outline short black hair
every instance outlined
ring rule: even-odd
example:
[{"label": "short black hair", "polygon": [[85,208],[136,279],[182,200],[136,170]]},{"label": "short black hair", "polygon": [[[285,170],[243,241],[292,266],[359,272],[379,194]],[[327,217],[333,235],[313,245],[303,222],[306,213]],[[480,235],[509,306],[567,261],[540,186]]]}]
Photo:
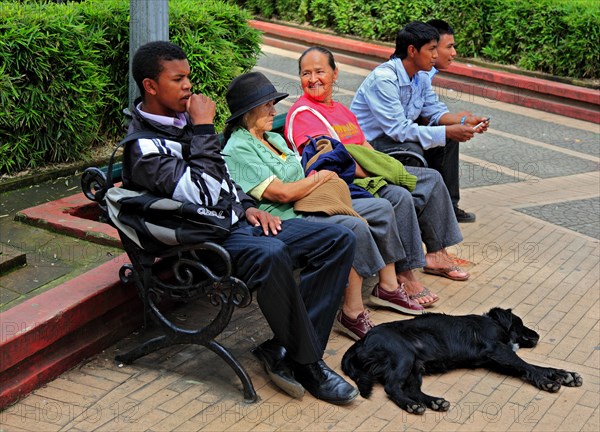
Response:
[{"label": "short black hair", "polygon": [[300,56],[298,61],[299,73],[301,73],[301,64],[304,57],[309,53],[313,51],[316,51],[327,56],[328,64],[334,70],[337,68],[334,57],[332,53],[329,49],[319,46],[314,46],[305,50]]},{"label": "short black hair", "polygon": [[454,35],[454,31],[452,27],[445,21],[440,19],[434,19],[427,21],[427,23],[437,29],[440,36],[447,34],[452,35]]},{"label": "short black hair", "polygon": [[408,54],[408,47],[411,45],[419,50],[425,45],[434,40],[439,42],[439,32],[432,26],[423,22],[417,21],[412,21],[399,31],[396,37],[396,48],[392,58],[395,57],[402,59],[406,58]]},{"label": "short black hair", "polygon": [[132,74],[143,98],[144,95],[143,80],[147,78],[156,80],[163,69],[162,61],[179,60],[184,60],[188,58],[182,48],[175,44],[167,41],[154,41],[145,44],[139,47],[134,56],[132,62]]}]

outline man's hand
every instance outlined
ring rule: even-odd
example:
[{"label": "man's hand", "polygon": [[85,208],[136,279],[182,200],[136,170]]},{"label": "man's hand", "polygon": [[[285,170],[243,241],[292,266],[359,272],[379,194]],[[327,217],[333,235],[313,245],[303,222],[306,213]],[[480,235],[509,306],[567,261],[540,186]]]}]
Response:
[{"label": "man's hand", "polygon": [[265,235],[269,235],[271,233],[275,235],[282,230],[281,221],[279,217],[271,215],[270,213],[260,210],[254,207],[249,207],[245,213],[249,223],[255,226],[262,226]]},{"label": "man's hand", "polygon": [[187,102],[187,111],[190,116],[193,125],[204,124],[213,124],[214,119],[216,112],[216,104],[208,97],[202,94],[192,94]]},{"label": "man's hand", "polygon": [[464,125],[459,124],[455,124],[446,126],[446,138],[461,142],[467,141],[473,138],[475,131],[473,130],[473,126],[469,125],[465,123]]},{"label": "man's hand", "polygon": [[470,116],[466,118],[465,124],[473,125],[472,126],[474,129],[475,133],[481,133],[486,132],[489,126],[489,118],[485,117],[477,116]]}]

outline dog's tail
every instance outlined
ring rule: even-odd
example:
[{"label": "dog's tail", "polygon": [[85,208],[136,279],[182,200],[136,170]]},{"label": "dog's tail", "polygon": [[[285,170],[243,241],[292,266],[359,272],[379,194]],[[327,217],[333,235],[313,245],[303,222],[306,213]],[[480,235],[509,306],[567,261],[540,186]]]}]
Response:
[{"label": "dog's tail", "polygon": [[359,358],[357,346],[357,342],[347,350],[342,359],[342,369],[344,373],[354,380],[362,397],[367,398],[371,395],[375,379],[370,373],[369,368],[365,366],[364,362]]}]

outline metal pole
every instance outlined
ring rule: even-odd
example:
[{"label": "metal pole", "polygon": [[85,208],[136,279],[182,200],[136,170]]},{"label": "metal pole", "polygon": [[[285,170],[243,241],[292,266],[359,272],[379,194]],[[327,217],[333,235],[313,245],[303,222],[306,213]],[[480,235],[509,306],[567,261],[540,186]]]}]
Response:
[{"label": "metal pole", "polygon": [[148,42],[159,40],[169,41],[169,31],[168,0],[130,0],[130,24],[129,29],[130,33],[129,50],[129,101],[128,106],[130,110],[133,107],[134,101],[140,95],[131,73],[131,61],[137,49],[142,45]]}]

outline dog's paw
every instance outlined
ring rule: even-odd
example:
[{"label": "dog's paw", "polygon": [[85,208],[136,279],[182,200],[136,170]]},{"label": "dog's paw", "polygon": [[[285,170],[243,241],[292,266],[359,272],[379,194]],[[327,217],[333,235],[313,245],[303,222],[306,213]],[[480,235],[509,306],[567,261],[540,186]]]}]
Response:
[{"label": "dog's paw", "polygon": [[408,403],[403,406],[400,407],[404,409],[404,410],[412,414],[416,414],[421,415],[426,411],[426,409],[425,405],[415,402],[410,402],[412,403]]},{"label": "dog's paw", "polygon": [[545,379],[539,382],[538,388],[545,391],[549,392],[554,393],[559,391],[561,387],[561,384],[557,382]]},{"label": "dog's paw", "polygon": [[371,381],[367,380],[358,379],[357,381],[356,379],[357,386],[361,396],[368,399],[371,396],[373,388],[373,384]]},{"label": "dog's paw", "polygon": [[450,404],[448,401],[442,398],[434,398],[436,399],[432,399],[429,403],[429,407],[433,410],[438,411],[448,411]]},{"label": "dog's paw", "polygon": [[581,376],[577,373],[575,372],[565,372],[563,377],[562,378],[562,384],[566,386],[573,387],[578,387],[582,385],[583,384],[583,380]]},{"label": "dog's paw", "polygon": [[358,391],[362,397],[366,398],[364,399],[369,399],[371,396],[371,390],[365,391],[360,390],[362,389],[358,389]]}]

